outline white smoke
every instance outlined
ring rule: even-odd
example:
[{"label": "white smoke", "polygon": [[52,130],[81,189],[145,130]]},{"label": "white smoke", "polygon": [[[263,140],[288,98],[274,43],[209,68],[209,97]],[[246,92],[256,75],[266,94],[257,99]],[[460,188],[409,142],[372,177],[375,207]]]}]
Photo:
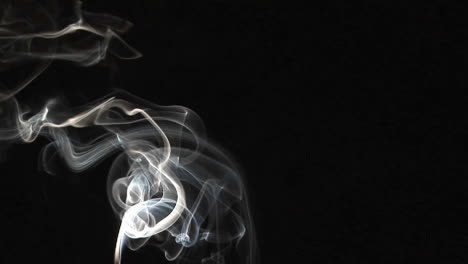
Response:
[{"label": "white smoke", "polygon": [[[89,66],[100,62],[109,54],[122,58],[137,58],[140,54],[125,43],[115,32],[124,32],[130,24],[115,17],[81,11],[81,3],[77,2],[72,23],[59,28],[58,19],[49,14],[46,7],[36,9],[49,23],[48,29],[44,30],[31,18],[19,16],[17,1],[2,2],[0,25],[0,71],[28,63],[34,65],[32,72],[20,81],[13,81],[13,87],[4,87],[0,93],[1,113],[0,141],[9,142],[19,141],[32,142],[40,135],[49,138],[50,142],[42,151],[42,160],[47,171],[51,171],[48,162],[51,156],[57,152],[72,171],[82,172],[115,153],[119,153],[109,171],[107,190],[110,204],[122,222],[117,236],[114,262],[120,264],[124,247],[136,250],[151,241],[163,252],[168,260],[208,263],[253,263],[255,259],[255,239],[245,190],[236,164],[218,147],[206,139],[202,120],[190,109],[180,106],[159,106],[125,92],[116,93],[76,110],[58,111],[61,102],[55,99],[47,101],[41,110],[33,114],[26,112],[14,97],[42,72],[53,59],[67,60],[83,66]],[[85,128],[94,129],[98,136],[87,142],[71,135],[70,130],[80,131]],[[85,41],[78,45],[61,39],[78,31],[84,31],[92,41]],[[44,38],[53,42],[43,42]]]}]

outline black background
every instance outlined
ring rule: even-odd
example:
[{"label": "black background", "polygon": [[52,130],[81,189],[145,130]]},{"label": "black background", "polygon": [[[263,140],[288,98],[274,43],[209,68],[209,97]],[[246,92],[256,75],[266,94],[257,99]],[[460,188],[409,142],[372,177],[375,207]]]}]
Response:
[{"label": "black background", "polygon": [[[41,102],[51,95],[60,94],[72,101],[98,98],[119,87],[156,103],[184,105],[196,111],[205,121],[209,136],[230,151],[243,167],[251,198],[262,263],[465,263],[468,258],[468,218],[466,135],[468,131],[465,97],[448,93],[449,88],[465,88],[466,27],[462,10],[440,4],[410,6],[404,3],[370,4],[333,1],[307,9],[294,3],[274,3],[267,1],[109,1],[85,2],[84,9],[113,14],[130,20],[135,26],[124,38],[144,55],[139,60],[115,62],[112,67],[79,68],[67,63],[57,62],[26,91],[19,95],[19,99],[30,104]],[[81,175],[49,176],[37,170],[37,156],[45,139],[32,144],[16,145],[7,151],[2,164],[2,225],[5,229],[0,240],[3,263],[27,263],[31,260],[67,263],[110,263],[118,226],[105,196],[105,177],[109,162]],[[145,249],[139,255],[151,256],[158,254]]]}]

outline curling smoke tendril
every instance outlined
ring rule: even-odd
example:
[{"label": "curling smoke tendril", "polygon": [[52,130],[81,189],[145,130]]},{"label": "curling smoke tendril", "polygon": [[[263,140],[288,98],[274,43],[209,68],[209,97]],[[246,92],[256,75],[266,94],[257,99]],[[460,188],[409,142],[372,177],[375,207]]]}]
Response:
[{"label": "curling smoke tendril", "polygon": [[[0,95],[2,119],[0,131],[0,140],[8,142],[33,142],[38,136],[45,136],[52,141],[42,150],[42,160],[47,171],[52,157],[56,152],[73,171],[82,172],[97,164],[105,158],[116,155],[109,172],[107,192],[111,206],[121,220],[120,229],[118,233],[114,258],[115,263],[120,263],[124,246],[135,250],[150,242],[162,250],[168,260],[186,260],[204,263],[229,263],[237,261],[244,263],[253,263],[255,256],[255,240],[245,190],[236,164],[218,147],[207,140],[201,119],[190,109],[180,106],[159,106],[124,92],[117,93],[74,111],[60,112],[60,103],[57,99],[49,100],[41,110],[34,114],[23,109],[14,96],[42,72],[53,59],[61,59],[87,66],[101,62],[109,52],[120,58],[134,58],[139,56],[138,52],[128,46],[111,28],[116,28],[123,32],[129,26],[127,22],[111,16],[82,12],[79,3],[75,5],[75,21],[60,29],[34,32],[19,32],[18,24],[32,24],[18,18],[11,5],[3,13],[0,24],[0,71],[8,66],[29,61],[34,64],[29,75],[9,89],[2,88]],[[60,43],[59,38],[77,31],[84,31],[91,33],[93,41],[72,49],[66,42]],[[87,142],[71,135],[70,130],[86,129],[95,129],[100,134]],[[54,48],[49,48],[49,43],[42,43],[36,48],[33,43],[39,38],[56,40]],[[110,48],[113,38],[120,44],[111,47],[127,47],[127,52],[115,48],[113,53]],[[48,13],[47,18],[55,28],[59,24]],[[86,21],[85,16],[95,21],[96,25]],[[229,251],[237,252],[237,257]]]}]

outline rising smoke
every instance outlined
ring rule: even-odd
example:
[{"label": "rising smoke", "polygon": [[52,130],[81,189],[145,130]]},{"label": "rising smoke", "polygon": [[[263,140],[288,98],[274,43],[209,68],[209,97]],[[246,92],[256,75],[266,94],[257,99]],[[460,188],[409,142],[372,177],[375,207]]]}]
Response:
[{"label": "rising smoke", "polygon": [[[38,136],[49,138],[51,142],[43,148],[41,159],[47,172],[51,172],[49,161],[57,152],[72,171],[81,172],[118,153],[109,171],[107,192],[111,206],[121,221],[116,241],[114,263],[121,263],[124,246],[136,250],[147,244],[155,245],[163,252],[167,260],[191,263],[253,263],[255,259],[255,237],[245,190],[236,164],[218,147],[207,140],[201,118],[190,109],[180,106],[159,106],[125,92],[117,92],[82,107],[64,112],[59,99],[49,99],[36,114],[26,110],[15,97],[46,69],[53,60],[65,60],[81,66],[92,66],[112,56],[122,59],[133,59],[142,56],[121,39],[117,33],[123,33],[131,27],[130,23],[114,16],[86,12],[81,9],[82,2],[74,2],[70,14],[61,9],[58,1],[41,1],[14,0],[0,2],[0,71],[3,75],[0,80],[0,140],[4,142],[34,142]],[[84,128],[93,129],[98,136],[86,141],[72,135],[71,131],[78,133]],[[9,78],[7,73],[21,69],[25,74]]]}]

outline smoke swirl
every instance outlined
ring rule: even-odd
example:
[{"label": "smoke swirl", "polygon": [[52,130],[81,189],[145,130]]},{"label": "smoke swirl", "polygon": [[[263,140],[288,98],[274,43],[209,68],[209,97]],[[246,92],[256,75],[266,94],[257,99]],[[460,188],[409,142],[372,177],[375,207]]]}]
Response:
[{"label": "smoke swirl", "polygon": [[[0,109],[1,117],[0,140],[7,142],[32,142],[40,136],[50,138],[50,143],[42,150],[41,159],[47,172],[54,173],[49,163],[57,152],[72,171],[81,172],[97,164],[105,158],[115,157],[107,178],[107,191],[110,204],[121,222],[116,241],[114,263],[121,263],[124,245],[135,251],[149,242],[162,250],[167,260],[208,263],[252,263],[255,259],[255,238],[245,189],[237,166],[228,155],[206,138],[203,124],[199,116],[189,109],[181,106],[159,106],[125,92],[118,92],[74,110],[63,111],[59,99],[48,100],[42,109],[33,114],[24,109],[14,97],[47,68],[51,61],[55,59],[70,61],[82,66],[91,66],[105,59],[107,54],[126,59],[140,57],[139,53],[124,42],[115,32],[126,32],[130,24],[116,17],[82,11],[80,1],[75,4],[71,23],[61,27],[60,19],[43,6],[34,10],[33,14],[23,15],[21,5],[9,0],[1,3],[0,16],[0,72],[29,66],[30,72],[18,80],[10,80],[2,85],[0,96]],[[71,130],[79,131],[85,129],[92,129],[96,136],[88,140],[72,136]],[[66,38],[82,31],[87,34],[83,41],[76,42]]]}]

